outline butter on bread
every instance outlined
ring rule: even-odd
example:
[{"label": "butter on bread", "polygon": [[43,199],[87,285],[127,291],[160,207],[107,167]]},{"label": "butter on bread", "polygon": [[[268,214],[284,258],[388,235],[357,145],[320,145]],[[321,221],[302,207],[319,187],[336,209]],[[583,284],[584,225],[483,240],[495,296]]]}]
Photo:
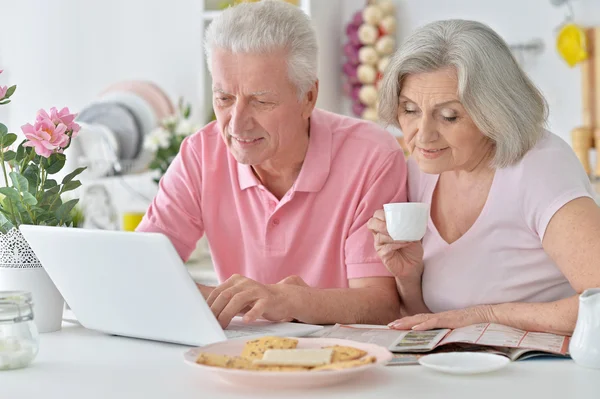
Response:
[{"label": "butter on bread", "polygon": [[333,349],[270,349],[264,352],[262,359],[253,359],[253,365],[266,366],[293,366],[314,367],[329,364],[331,363],[333,353],[334,353]]}]

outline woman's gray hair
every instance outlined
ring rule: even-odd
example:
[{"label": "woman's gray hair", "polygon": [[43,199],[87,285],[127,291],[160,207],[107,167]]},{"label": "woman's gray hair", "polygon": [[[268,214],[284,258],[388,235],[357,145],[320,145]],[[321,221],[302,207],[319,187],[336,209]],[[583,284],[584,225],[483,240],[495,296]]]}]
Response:
[{"label": "woman's gray hair", "polygon": [[211,59],[213,50],[217,48],[237,53],[266,54],[274,51],[283,50],[287,51],[287,59],[289,78],[298,90],[300,100],[317,80],[318,68],[318,50],[316,33],[309,17],[298,7],[283,1],[273,0],[263,0],[256,3],[243,3],[227,9],[214,19],[206,30],[204,46],[209,69],[212,73]]},{"label": "woman's gray hair", "polygon": [[458,78],[458,97],[468,113],[482,133],[495,143],[495,156],[491,166],[500,168],[515,164],[534,146],[543,134],[548,113],[546,100],[520,67],[503,39],[488,26],[478,22],[463,20],[445,20],[427,24],[411,34],[395,53],[385,71],[380,90],[379,112],[382,122],[398,126],[399,98],[403,81],[407,75],[430,72],[450,67],[456,68]]}]

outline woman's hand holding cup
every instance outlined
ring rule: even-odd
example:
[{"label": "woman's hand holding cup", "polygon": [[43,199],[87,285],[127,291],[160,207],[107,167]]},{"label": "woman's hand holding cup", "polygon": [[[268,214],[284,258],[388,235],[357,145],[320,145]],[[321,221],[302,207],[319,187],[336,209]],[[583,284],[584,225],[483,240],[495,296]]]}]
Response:
[{"label": "woman's hand holding cup", "polygon": [[421,203],[395,203],[384,205],[384,210],[378,210],[366,225],[374,236],[375,247],[384,264],[393,275],[398,278],[416,278],[420,279],[423,271],[423,248],[420,241],[426,232],[429,215],[429,204]]}]

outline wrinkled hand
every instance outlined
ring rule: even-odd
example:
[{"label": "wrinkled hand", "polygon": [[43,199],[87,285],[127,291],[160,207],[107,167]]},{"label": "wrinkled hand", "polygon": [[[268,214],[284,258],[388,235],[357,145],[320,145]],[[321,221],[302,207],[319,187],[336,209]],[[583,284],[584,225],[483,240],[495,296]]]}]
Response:
[{"label": "wrinkled hand", "polygon": [[240,275],[233,275],[210,293],[207,302],[222,327],[226,328],[234,317],[240,313],[244,313],[243,321],[249,322],[261,318],[272,321],[279,321],[291,319],[289,304],[289,296],[285,294],[285,283],[272,285],[265,285]]},{"label": "wrinkled hand", "polygon": [[386,267],[395,277],[402,278],[407,277],[420,278],[423,272],[423,248],[420,241],[412,242],[394,241],[388,233],[385,220],[385,214],[383,210],[377,210],[367,224],[367,228],[371,231],[374,237],[375,248],[379,256]]},{"label": "wrinkled hand", "polygon": [[402,318],[391,323],[388,326],[393,329],[402,330],[415,330],[420,331],[441,328],[450,328],[452,329],[467,326],[474,324],[492,322],[493,318],[493,311],[491,305],[482,305],[464,309],[454,310],[437,313],[429,313],[419,314]]}]

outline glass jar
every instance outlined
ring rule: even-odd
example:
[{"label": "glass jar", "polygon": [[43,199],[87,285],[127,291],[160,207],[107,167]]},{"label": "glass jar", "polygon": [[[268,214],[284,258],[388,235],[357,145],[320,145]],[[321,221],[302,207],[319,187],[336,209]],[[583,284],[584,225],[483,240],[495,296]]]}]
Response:
[{"label": "glass jar", "polygon": [[22,291],[0,291],[0,370],[16,369],[28,366],[36,356],[39,348],[38,333],[37,329],[34,323],[34,317],[32,299],[31,293]]}]

